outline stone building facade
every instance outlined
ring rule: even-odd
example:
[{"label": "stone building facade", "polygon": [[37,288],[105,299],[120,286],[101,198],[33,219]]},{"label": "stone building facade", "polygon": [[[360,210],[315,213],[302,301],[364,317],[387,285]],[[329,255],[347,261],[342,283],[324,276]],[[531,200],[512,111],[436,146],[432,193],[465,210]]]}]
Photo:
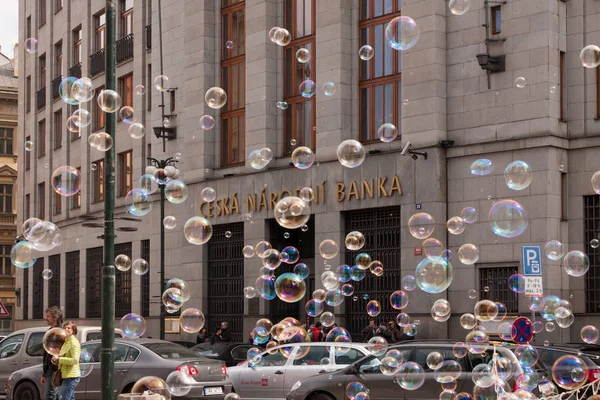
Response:
[{"label": "stone building facade", "polygon": [[[566,276],[559,262],[542,259],[544,293],[570,299],[577,317],[572,327],[545,334],[551,340],[577,340],[580,327],[594,319],[600,305],[598,290],[600,265],[589,241],[596,236],[600,200],[589,185],[592,174],[600,168],[597,152],[600,131],[597,70],[582,68],[578,54],[585,45],[600,42],[597,20],[600,7],[594,0],[509,0],[503,4],[474,1],[466,14],[453,15],[443,0],[277,0],[169,1],[162,9],[164,75],[168,76],[171,90],[165,93],[169,127],[176,127],[177,139],[167,141],[165,150],[151,128],[162,126],[161,95],[152,83],[160,73],[159,16],[155,1],[119,1],[117,49],[123,49],[117,72],[123,94],[142,83],[147,94],[130,96],[138,120],[147,127],[143,139],[130,139],[125,123],[117,123],[117,214],[125,215],[124,194],[145,171],[147,157],[176,157],[191,194],[183,205],[166,204],[166,215],[176,216],[179,227],[166,233],[166,276],[184,278],[193,288],[188,306],[203,309],[210,331],[223,319],[229,321],[236,339],[243,340],[259,316],[306,318],[303,301],[291,304],[244,298],[242,289],[255,283],[261,264],[258,258],[243,259],[241,247],[267,239],[278,249],[293,244],[301,250],[301,259],[311,267],[307,295],[320,286],[320,275],[329,267],[351,262],[355,253],[343,251],[344,235],[355,229],[367,236],[366,251],[384,263],[385,274],[355,283],[355,294],[334,310],[339,324],[357,334],[367,323],[366,302],[378,298],[383,306],[380,321],[396,316],[387,299],[422,258],[422,242],[408,234],[408,218],[420,209],[436,218],[435,235],[454,255],[462,243],[474,243],[481,251],[476,265],[464,265],[453,255],[454,281],[448,290],[436,296],[413,290],[406,312],[419,321],[419,338],[465,337],[458,321],[461,313],[472,312],[474,301],[467,297],[468,289],[507,305],[510,316],[530,314],[525,296],[511,293],[505,282],[512,273],[523,272],[522,247],[559,239],[568,250],[578,249],[590,254],[590,272],[580,279]],[[95,116],[92,125],[76,136],[64,129],[64,122],[73,110],[51,94],[54,77],[72,75],[91,76],[96,88],[103,86],[102,0],[55,2],[20,1],[20,40],[37,36],[40,48],[36,54],[21,53],[24,74],[19,90],[36,97],[30,109],[19,107],[19,124],[37,139],[44,128],[47,153],[38,153],[32,168],[21,175],[19,184],[19,222],[47,210],[45,217],[60,225],[65,242],[43,258],[61,279],[41,281],[39,265],[17,274],[17,286],[26,295],[17,310],[18,326],[38,324],[42,307],[60,302],[68,317],[99,324],[101,230],[82,226],[82,215],[102,216],[100,169],[103,154],[87,145],[86,136],[102,129],[94,101],[85,105]],[[141,277],[129,272],[117,277],[117,315],[135,311],[147,317],[149,336],[158,336],[160,234],[158,197],[152,211],[139,223],[119,222],[139,229],[134,233],[117,232],[118,252],[149,259],[150,273]],[[316,194],[307,231],[286,231],[274,222],[273,205],[280,197],[310,185]],[[528,211],[528,229],[510,241],[492,234],[487,213],[494,201],[508,198],[521,202]],[[400,54],[384,46],[384,24],[400,14],[412,17],[421,29],[417,46]],[[82,188],[77,200],[56,198],[48,184],[53,169],[66,164],[82,168]],[[213,239],[203,246],[190,245],[181,233],[184,222],[193,215],[205,215],[214,226]],[[527,189],[516,192],[505,187],[503,168],[513,160],[525,160],[533,170],[533,181]],[[361,167],[350,169],[339,165],[335,149],[345,139],[362,140],[368,155]],[[469,205],[478,209],[478,220],[458,236],[446,233],[445,221]],[[307,171],[290,166],[291,141],[314,148],[318,161]],[[254,170],[247,161],[249,152],[267,146],[276,156],[264,170]],[[429,310],[437,298],[449,299],[453,316],[445,323],[433,322]],[[229,99],[224,109],[212,110],[203,96],[213,86],[225,87]],[[477,55],[505,56],[505,71],[488,74],[478,64]],[[377,129],[384,121],[398,125],[400,137],[389,144],[376,140]],[[269,30],[275,26],[288,27],[293,40],[283,48],[269,41]],[[477,178],[469,173],[470,164],[481,157],[493,161],[493,174]],[[319,244],[326,238],[339,242],[341,253],[329,261],[319,256]],[[317,94],[308,101],[295,88],[308,77],[317,82]],[[301,46],[311,50],[312,60],[300,66],[293,55]],[[376,50],[372,61],[361,61],[357,50],[366,43]],[[217,190],[216,203],[204,204],[200,191],[209,186]],[[217,123],[213,130],[202,130],[198,121],[202,115],[212,115]],[[403,156],[400,151],[408,143],[428,156]],[[56,112],[62,109],[61,146],[56,143]],[[338,88],[333,96],[324,96],[322,85],[329,80]],[[52,70],[41,82],[42,54]],[[514,85],[517,77],[525,77],[525,88]],[[290,106],[284,111],[275,105],[284,99]],[[47,4],[43,24],[39,3]],[[55,63],[57,50],[66,55]],[[169,324],[176,335],[175,317]]]}]

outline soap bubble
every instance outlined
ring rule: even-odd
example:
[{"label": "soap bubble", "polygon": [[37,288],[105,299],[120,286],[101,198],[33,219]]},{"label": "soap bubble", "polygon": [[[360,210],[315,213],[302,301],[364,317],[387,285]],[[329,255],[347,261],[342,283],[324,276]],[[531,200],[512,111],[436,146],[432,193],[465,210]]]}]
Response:
[{"label": "soap bubble", "polygon": [[416,278],[412,275],[407,275],[402,278],[401,282],[403,289],[407,291],[411,291],[415,289],[417,286]]},{"label": "soap bubble", "polygon": [[164,191],[166,199],[170,202],[174,204],[181,204],[186,200],[188,196],[189,190],[186,184],[179,180],[174,179],[168,182],[165,187]]},{"label": "soap bubble", "polygon": [[277,297],[281,300],[288,303],[292,303],[300,301],[304,297],[306,290],[306,284],[300,277],[292,273],[285,273],[280,275],[275,282],[275,289]]},{"label": "soap bubble", "polygon": [[205,100],[207,104],[210,108],[217,109],[222,108],[225,104],[227,100],[227,94],[222,88],[218,87],[213,87],[208,89],[205,95]]},{"label": "soap bubble", "polygon": [[128,124],[132,124],[134,121],[134,111],[133,107],[127,106],[123,106],[119,111],[119,116],[124,123]]},{"label": "soap bubble", "polygon": [[215,121],[213,117],[210,115],[204,115],[200,118],[199,123],[201,128],[206,131],[213,129],[215,125]]},{"label": "soap bubble", "polygon": [[146,90],[145,86],[140,84],[136,86],[135,91],[137,95],[144,95],[146,91]]},{"label": "soap bubble", "polygon": [[450,304],[447,300],[443,299],[440,299],[436,300],[431,308],[431,313],[435,320],[435,317],[442,317],[449,316],[451,312],[451,309]]},{"label": "soap bubble", "polygon": [[600,47],[593,45],[589,45],[584,47],[580,53],[580,58],[583,66],[587,68],[597,68],[600,64]]},{"label": "soap bubble", "polygon": [[580,277],[584,275],[589,269],[589,260],[588,256],[584,253],[577,250],[568,252],[563,259],[563,267],[567,273],[571,276],[576,277]]},{"label": "soap bubble", "polygon": [[248,156],[248,160],[252,168],[258,170],[265,168],[269,162],[269,160],[265,159],[262,154],[260,149],[256,149],[252,151],[251,151],[249,155]]},{"label": "soap bubble", "polygon": [[290,33],[287,29],[283,28],[280,28],[281,33],[281,37],[277,42],[278,45],[284,47],[288,45],[291,41],[292,38]]},{"label": "soap bubble", "polygon": [[373,355],[379,357],[384,355],[387,351],[388,347],[388,343],[386,339],[379,335],[373,337],[368,341],[368,345],[366,346],[366,350],[370,352]]},{"label": "soap bubble", "polygon": [[321,313],[321,315],[320,320],[323,325],[323,326],[328,327],[332,326],[335,322],[335,318],[334,314],[328,311]]},{"label": "soap bubble", "polygon": [[526,79],[523,77],[517,77],[515,81],[515,86],[516,84],[517,88],[524,88],[526,85]]},{"label": "soap bubble", "polygon": [[132,123],[128,129],[129,136],[135,139],[139,139],[143,137],[145,134],[145,127],[140,123]]},{"label": "soap bubble", "polygon": [[269,277],[261,276],[255,281],[255,286],[256,290],[261,297],[267,300],[273,300],[276,296],[274,280]]},{"label": "soap bubble", "polygon": [[428,355],[426,359],[426,363],[428,367],[432,370],[436,370],[439,369],[444,361],[444,358],[441,353],[440,353],[436,351],[431,351]]},{"label": "soap bubble", "polygon": [[458,235],[463,233],[466,227],[464,222],[461,217],[456,216],[449,219],[446,224],[448,232],[455,235]]},{"label": "soap bubble", "polygon": [[307,223],[311,214],[309,205],[298,197],[292,196],[288,196],[278,201],[275,206],[274,213],[275,218],[278,224],[283,227],[289,229],[296,229]]},{"label": "soap bubble", "polygon": [[291,264],[295,264],[298,260],[300,256],[298,249],[292,246],[286,246],[281,252],[281,259],[284,263]]},{"label": "soap bubble", "polygon": [[351,273],[352,271],[350,266],[344,264],[337,267],[336,270],[337,279],[341,282],[345,283],[351,281],[352,279]]},{"label": "soap bubble", "polygon": [[170,87],[169,79],[167,76],[163,75],[158,75],[154,80],[154,85],[156,89],[163,92],[168,90]]},{"label": "soap bubble", "polygon": [[595,326],[589,325],[585,325],[581,330],[580,334],[582,341],[589,344],[593,344],[597,343],[598,340],[600,335],[598,330]]},{"label": "soap bubble", "polygon": [[34,148],[34,143],[31,141],[29,140],[25,142],[25,149],[27,152],[31,152]]},{"label": "soap bubble", "polygon": [[129,270],[131,268],[132,264],[130,257],[124,254],[120,254],[115,257],[115,267],[119,270],[124,272]]},{"label": "soap bubble", "polygon": [[418,364],[414,362],[406,362],[399,367],[397,374],[397,381],[400,386],[401,387],[406,390],[416,390],[420,388],[424,384],[425,380],[425,373],[422,367]]},{"label": "soap bubble", "polygon": [[269,242],[265,241],[259,241],[255,247],[255,251],[257,256],[261,258],[265,258],[269,256],[272,252],[272,246]]},{"label": "soap bubble", "polygon": [[573,370],[579,370],[586,373],[587,369],[587,365],[578,357],[574,355],[564,355],[555,361],[552,368],[552,376],[555,383],[560,387],[566,390],[573,390],[577,389],[585,384],[585,379],[578,380],[579,371],[577,371],[574,378],[572,374]]},{"label": "soap bubble", "polygon": [[25,40],[25,49],[28,53],[32,54],[37,52],[38,50],[38,41],[37,39],[32,37]]},{"label": "soap bubble", "polygon": [[158,185],[153,175],[149,174],[145,174],[140,177],[141,190],[142,189],[145,193],[150,194],[154,193],[158,188]]},{"label": "soap bubble", "polygon": [[70,133],[79,133],[81,130],[80,122],[80,118],[76,116],[71,116],[67,119],[66,124],[66,126]]},{"label": "soap bubble", "polygon": [[356,265],[354,265],[351,269],[351,279],[354,281],[359,281],[363,280],[366,274],[365,270],[364,270],[360,268]]},{"label": "soap bubble", "polygon": [[327,82],[323,85],[324,95],[327,96],[333,96],[336,92],[337,89],[334,83],[332,82]]},{"label": "soap bubble", "polygon": [[326,295],[325,303],[328,305],[333,307],[338,306],[342,304],[344,300],[344,297],[340,289],[336,289],[332,290],[327,290]]},{"label": "soap bubble", "polygon": [[49,269],[44,269],[42,272],[42,278],[45,280],[49,280],[51,279],[53,275],[53,271]]},{"label": "soap bubble", "polygon": [[59,327],[55,327],[48,330],[44,335],[42,341],[42,346],[46,352],[53,356],[57,356],[62,355],[61,350],[67,339],[67,334],[65,330]]},{"label": "soap bubble", "polygon": [[300,63],[306,63],[311,60],[311,55],[309,51],[305,48],[299,48],[296,52],[296,60]]},{"label": "soap bubble", "polygon": [[556,261],[561,259],[562,258],[564,253],[563,246],[561,242],[557,240],[550,240],[552,241],[547,242],[544,249],[546,257],[551,260],[552,260]]},{"label": "soap bubble", "polygon": [[355,168],[361,165],[364,161],[366,156],[366,152],[363,146],[360,142],[355,140],[349,139],[341,142],[337,149],[337,157],[340,163],[344,166],[348,168]]},{"label": "soap bubble", "polygon": [[162,301],[165,306],[175,309],[178,309],[182,307],[185,301],[184,295],[182,290],[176,287],[167,287],[167,289],[163,292],[162,297]]},{"label": "soap bubble", "polygon": [[403,309],[404,308],[408,305],[409,301],[408,293],[407,295],[403,290],[398,290],[393,292],[390,296],[390,304],[394,309],[399,310]]},{"label": "soap bubble", "polygon": [[[438,369],[435,370],[434,375],[435,380],[440,383],[446,383],[455,381],[459,378],[462,373],[462,368],[458,362],[454,360],[445,360]],[[477,371],[473,370],[473,374]]]},{"label": "soap bubble", "polygon": [[114,113],[121,108],[121,98],[119,94],[113,90],[103,90],[98,94],[97,102],[102,111],[109,113]]},{"label": "soap bubble", "polygon": [[450,0],[449,3],[449,8],[453,15],[462,15],[466,13],[469,9],[471,4],[470,0]]},{"label": "soap bubble", "polygon": [[269,34],[269,38],[273,43],[277,43],[278,42],[282,39],[284,34],[281,28],[277,27],[274,27],[270,29]]},{"label": "soap bubble", "polygon": [[468,243],[461,246],[458,251],[458,257],[461,262],[466,265],[473,265],[478,261],[479,257],[479,250],[476,245]]},{"label": "soap bubble", "polygon": [[491,229],[496,235],[508,238],[513,238],[522,234],[526,229],[528,225],[527,217],[527,213],[524,207],[519,203],[513,200],[502,200],[497,202],[491,207],[488,215],[490,220]]},{"label": "soap bubble", "polygon": [[401,363],[395,358],[393,357],[385,357],[381,360],[380,369],[382,373],[383,374],[387,376],[394,376],[397,372],[399,368]]},{"label": "soap bubble", "polygon": [[228,49],[232,49],[236,46],[235,45],[234,41],[229,40],[227,41],[226,42],[226,48]]},{"label": "soap bubble", "polygon": [[489,300],[481,300],[475,304],[474,309],[474,314],[477,320],[484,322],[492,321],[496,317],[498,313],[498,307],[496,303]]},{"label": "soap bubble", "polygon": [[326,239],[321,242],[319,246],[319,251],[322,257],[326,259],[331,259],[338,255],[339,249],[338,244],[333,240],[329,239]]},{"label": "soap bubble", "polygon": [[391,142],[397,138],[398,134],[398,132],[396,126],[390,123],[383,123],[379,128],[377,133],[377,137],[378,137],[380,141],[387,143]]},{"label": "soap bubble", "polygon": [[84,109],[79,109],[75,110],[73,114],[71,119],[74,125],[80,128],[82,128],[86,127],[90,125],[92,121],[92,118],[90,112]]},{"label": "soap bubble", "polygon": [[407,327],[410,323],[410,317],[408,314],[404,313],[399,313],[396,317],[396,323],[401,327]]},{"label": "soap bubble", "polygon": [[305,308],[306,314],[311,317],[315,317],[320,315],[323,312],[324,308],[323,303],[319,302],[317,302],[313,299],[312,299],[307,302],[306,301]]},{"label": "soap bubble", "polygon": [[139,379],[134,385],[131,390],[131,393],[140,394],[144,394],[145,392],[149,392],[152,394],[157,394],[161,396],[160,399],[171,400],[171,395],[168,389],[167,383],[161,378],[154,376],[146,376],[146,377]]},{"label": "soap bubble", "polygon": [[144,275],[148,272],[149,268],[149,265],[147,261],[143,259],[137,259],[133,261],[132,266],[132,271],[137,275]]},{"label": "soap bubble", "polygon": [[523,161],[512,161],[506,168],[504,172],[505,181],[508,187],[513,190],[523,190],[530,185],[532,180],[531,169],[528,164]]},{"label": "soap bubble", "polygon": [[206,202],[213,202],[216,198],[216,190],[210,187],[206,187],[201,191],[201,195],[202,199]]},{"label": "soap bubble", "polygon": [[472,329],[477,325],[477,321],[475,316],[470,313],[466,313],[460,316],[460,323],[463,328],[466,329]]},{"label": "soap bubble", "polygon": [[146,323],[145,319],[141,316],[137,314],[133,313],[129,313],[122,317],[120,321],[120,327],[123,332],[123,335],[128,338],[139,338],[145,333],[146,329]]},{"label": "soap bubble", "polygon": [[[48,251],[60,244],[61,241],[59,229],[55,224],[49,221],[40,221],[31,227],[27,235],[31,244],[35,250],[42,251]],[[23,256],[27,259],[27,245],[22,248],[18,248]]]},{"label": "soap bubble", "polygon": [[590,247],[595,249],[599,247],[600,247],[600,242],[599,240],[594,238],[590,242]]},{"label": "soap bubble", "polygon": [[393,19],[389,22],[385,30],[385,37],[389,44],[393,49],[402,51],[407,50],[415,46],[420,36],[420,30],[416,22],[412,18],[405,16],[401,16]]},{"label": "soap bubble", "polygon": [[361,249],[365,244],[365,239],[364,235],[360,232],[356,231],[351,231],[353,232],[348,233],[345,239],[345,247],[349,250],[356,251]]},{"label": "soap bubble", "polygon": [[300,83],[299,87],[299,91],[302,97],[307,98],[312,98],[316,93],[316,84],[313,80],[307,79]]},{"label": "soap bubble", "polygon": [[460,359],[461,358],[465,357],[468,351],[465,343],[463,342],[456,342],[453,346],[453,353],[455,357]]},{"label": "soap bubble", "polygon": [[188,308],[181,313],[179,320],[179,324],[182,330],[187,333],[194,333],[198,332],[202,329],[205,324],[205,317],[203,313],[199,309],[193,308]]},{"label": "soap bubble", "polygon": [[450,285],[453,278],[453,271],[452,264],[448,261],[440,257],[424,258],[417,266],[415,272],[417,284],[424,292],[432,294],[444,292]]},{"label": "soap bubble", "polygon": [[184,226],[184,235],[187,241],[192,244],[197,245],[201,245],[207,243],[211,238],[213,233],[213,229],[211,223],[205,218],[198,216],[194,216],[187,220]]},{"label": "soap bubble", "polygon": [[277,108],[284,110],[288,109],[289,106],[287,102],[283,101],[278,101],[276,104]]},{"label": "soap bubble", "polygon": [[524,275],[518,274],[514,274],[509,277],[508,282],[509,287],[512,291],[516,293],[520,293],[520,294],[525,292],[525,287],[526,279]]},{"label": "soap bubble", "polygon": [[77,80],[77,78],[72,77],[68,77],[63,79],[59,85],[58,91],[59,95],[64,102],[71,105],[75,105],[79,104],[79,100],[74,97],[73,90],[73,86]]},{"label": "soap bubble", "polygon": [[364,270],[369,268],[370,264],[371,264],[372,260],[371,256],[367,253],[362,252],[364,253],[359,253],[355,258],[355,262],[358,267],[359,268]]},{"label": "soap bubble", "polygon": [[428,238],[433,232],[435,228],[435,221],[431,215],[427,213],[416,213],[410,217],[408,223],[408,227],[411,234],[414,237],[422,240]]},{"label": "soap bubble", "polygon": [[187,375],[187,373],[181,370],[177,370],[170,372],[166,379],[166,383],[169,391],[173,396],[185,396],[191,391],[193,382],[193,378]]},{"label": "soap bubble", "polygon": [[491,174],[493,171],[493,165],[491,160],[487,159],[478,159],[472,163],[470,167],[470,171],[472,175],[482,176]]},{"label": "soap bubble", "polygon": [[477,290],[473,289],[470,289],[468,292],[468,297],[471,299],[476,299],[478,296]]},{"label": "soap bubble", "polygon": [[358,54],[360,58],[364,61],[370,60],[374,55],[374,49],[369,45],[363,45],[359,50]]},{"label": "soap bubble", "polygon": [[347,297],[352,296],[354,293],[354,287],[350,284],[344,284],[341,289],[342,294]]},{"label": "soap bubble", "polygon": [[255,297],[257,293],[256,289],[252,286],[248,286],[243,289],[244,296],[249,299],[253,298]]},{"label": "soap bubble", "polygon": [[86,77],[81,78],[77,79],[73,83],[71,87],[71,94],[74,100],[78,102],[87,102],[92,100],[95,95],[95,89],[94,91],[93,83],[91,79]]},{"label": "soap bubble", "polygon": [[152,207],[152,203],[151,196],[141,189],[136,188],[129,191],[125,198],[125,202],[128,212],[133,215],[138,217],[146,215],[150,212]]},{"label": "soap bubble", "polygon": [[88,350],[82,349],[80,355],[79,361],[80,375],[83,378],[87,377],[91,373],[93,369],[93,365],[94,361],[93,356]]},{"label": "soap bubble", "polygon": [[53,189],[58,194],[62,196],[72,196],[79,192],[81,183],[80,171],[76,168],[69,166],[63,166],[56,169],[53,173],[51,179]]},{"label": "soap bubble", "polygon": [[113,144],[113,139],[108,133],[104,132],[100,132],[100,133],[95,134],[93,146],[98,150],[103,152],[107,151],[112,148]]},{"label": "soap bubble", "polygon": [[346,387],[346,396],[351,400],[366,400],[363,398],[356,398],[362,393],[369,393],[369,391],[363,383],[355,381],[348,383]]},{"label": "soap bubble", "polygon": [[305,146],[300,146],[295,149],[292,153],[292,162],[296,168],[301,169],[307,169],[311,167],[315,161],[316,157],[313,151],[309,148]]}]

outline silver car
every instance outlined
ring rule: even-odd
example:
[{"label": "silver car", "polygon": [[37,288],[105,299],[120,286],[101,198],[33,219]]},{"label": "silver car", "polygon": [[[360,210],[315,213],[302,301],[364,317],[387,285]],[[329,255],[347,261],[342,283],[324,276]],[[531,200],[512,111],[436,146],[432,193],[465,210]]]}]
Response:
[{"label": "silver car", "polygon": [[[118,339],[115,343],[114,357],[115,361],[115,400],[120,393],[129,393],[136,382],[143,377],[156,376],[166,379],[171,372],[183,368],[194,378],[192,389],[184,398],[193,398],[222,399],[233,390],[224,362],[200,357],[194,352],[184,347],[170,342],[153,339],[138,339],[134,340]],[[40,382],[42,374],[42,365],[37,365],[14,372],[8,380],[6,400],[40,400],[44,389]],[[87,364],[92,366],[91,374],[82,379],[76,389],[75,397],[91,400],[101,399],[101,379],[100,356],[101,344],[98,340],[81,344],[82,353],[86,352],[92,355],[93,363]]]},{"label": "silver car", "polygon": [[[272,349],[261,354],[261,361],[252,366],[246,361],[240,366],[229,368],[229,374],[235,391],[244,399],[284,399],[291,388],[297,381],[311,376],[329,373],[343,368],[362,358],[369,353],[365,344],[349,343],[311,342],[313,343],[297,343],[277,346]],[[328,364],[323,362],[323,358],[329,358]]]}]

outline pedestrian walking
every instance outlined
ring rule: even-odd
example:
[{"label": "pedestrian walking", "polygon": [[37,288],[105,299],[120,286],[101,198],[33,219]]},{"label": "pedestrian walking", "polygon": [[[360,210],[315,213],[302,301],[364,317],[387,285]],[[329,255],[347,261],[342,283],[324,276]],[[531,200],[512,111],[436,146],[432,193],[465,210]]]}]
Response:
[{"label": "pedestrian walking", "polygon": [[[53,387],[51,383],[51,379],[52,375],[58,368],[51,363],[52,355],[44,351],[43,358],[43,373],[40,382],[44,387],[44,400],[58,400],[58,389]],[[57,306],[53,306],[46,309],[46,318],[47,323],[50,327],[50,329],[62,326],[63,320],[63,315],[61,309]]]},{"label": "pedestrian walking", "polygon": [[56,355],[52,357],[52,363],[58,366],[62,378],[62,382],[59,387],[59,400],[75,400],[74,392],[80,380],[80,374],[79,362],[81,350],[80,343],[76,337],[77,331],[77,325],[72,321],[68,321],[64,324],[64,328],[67,333],[67,338],[60,351],[60,356]]}]

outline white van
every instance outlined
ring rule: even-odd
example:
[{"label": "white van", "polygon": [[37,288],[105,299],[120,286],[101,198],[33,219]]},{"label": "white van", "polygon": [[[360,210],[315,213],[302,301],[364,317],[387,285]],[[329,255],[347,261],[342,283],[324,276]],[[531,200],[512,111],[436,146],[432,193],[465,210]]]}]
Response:
[{"label": "white van", "polygon": [[[5,387],[9,377],[14,371],[24,368],[42,363],[44,351],[42,344],[42,340],[45,333],[49,330],[49,326],[42,326],[19,330],[9,335],[0,342],[0,398],[5,398],[6,394]],[[101,327],[93,326],[78,326],[78,332],[76,336],[81,343],[88,341],[101,339]],[[115,329],[115,337],[123,338],[123,332],[119,329]]]}]

